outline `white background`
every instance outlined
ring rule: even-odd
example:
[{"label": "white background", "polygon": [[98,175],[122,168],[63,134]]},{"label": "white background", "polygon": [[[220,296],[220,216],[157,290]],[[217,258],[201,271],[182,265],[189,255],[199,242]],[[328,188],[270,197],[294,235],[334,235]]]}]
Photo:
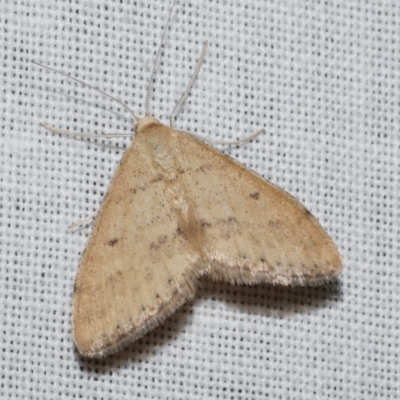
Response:
[{"label": "white background", "polygon": [[248,144],[223,150],[295,196],[320,220],[341,250],[345,267],[342,277],[329,285],[317,288],[243,287],[204,283],[197,297],[151,333],[115,355],[99,361],[82,360],[73,345],[70,316],[74,276],[91,227],[71,232],[65,228],[98,208],[129,139],[97,140],[72,140],[44,130],[39,125],[42,121],[64,129],[102,133],[132,131],[133,123],[120,107],[98,93],[30,63],[32,59],[65,72],[111,93],[142,116],[146,86],[170,5],[160,1],[2,0],[0,4],[1,115],[0,225],[0,397],[6,399],[205,399],[394,399],[399,397],[400,318],[399,219],[400,128],[399,109],[400,81],[400,6],[398,1],[341,0],[335,1],[230,0],[178,1],[157,74],[151,104],[153,115],[165,122],[188,81],[204,40],[210,42],[204,65],[176,127],[214,139],[240,138],[264,126],[267,132]]}]

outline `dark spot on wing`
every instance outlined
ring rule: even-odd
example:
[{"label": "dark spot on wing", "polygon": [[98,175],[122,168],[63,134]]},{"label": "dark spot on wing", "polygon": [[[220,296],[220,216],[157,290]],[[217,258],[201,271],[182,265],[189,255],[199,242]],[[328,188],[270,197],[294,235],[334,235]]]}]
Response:
[{"label": "dark spot on wing", "polygon": [[303,206],[303,210],[306,215],[308,216],[312,216],[311,212],[306,208]]},{"label": "dark spot on wing", "polygon": [[147,187],[147,186],[143,184],[139,186],[134,188],[129,189],[130,192],[134,194],[136,194],[138,190],[145,191]]},{"label": "dark spot on wing", "polygon": [[163,178],[161,174],[157,174],[157,176],[156,174],[150,182],[151,183],[155,183],[161,181]]},{"label": "dark spot on wing", "polygon": [[211,227],[211,223],[207,222],[207,221],[203,219],[201,220],[200,221],[201,227],[207,227],[207,228]]},{"label": "dark spot on wing", "polygon": [[204,164],[202,165],[193,171],[195,172],[202,171],[203,173],[207,170],[210,170],[211,168],[212,167],[208,164]]},{"label": "dark spot on wing", "polygon": [[166,243],[167,241],[167,235],[160,235],[158,239],[158,243],[161,245]]},{"label": "dark spot on wing", "polygon": [[150,249],[155,251],[159,249],[161,247],[153,242],[151,242],[150,245]]},{"label": "dark spot on wing", "polygon": [[122,271],[118,270],[108,276],[108,283],[111,287],[113,290],[117,290],[117,289],[121,283],[123,278],[123,274]]},{"label": "dark spot on wing", "polygon": [[280,220],[276,219],[271,219],[269,220],[268,221],[268,226],[272,228],[281,228],[283,224],[284,223]]},{"label": "dark spot on wing", "polygon": [[113,238],[115,239],[111,239],[110,242],[109,240],[107,244],[112,247],[116,245],[119,240],[118,238]]},{"label": "dark spot on wing", "polygon": [[259,199],[260,195],[259,192],[254,192],[250,194],[250,197],[256,200]]},{"label": "dark spot on wing", "polygon": [[237,221],[235,217],[230,216],[226,218],[219,218],[217,224],[223,226],[232,224],[237,224]]}]

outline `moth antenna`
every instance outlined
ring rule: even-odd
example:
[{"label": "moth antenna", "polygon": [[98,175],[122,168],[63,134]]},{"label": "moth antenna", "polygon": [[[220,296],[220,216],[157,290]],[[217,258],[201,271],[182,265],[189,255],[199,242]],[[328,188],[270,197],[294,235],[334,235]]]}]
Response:
[{"label": "moth antenna", "polygon": [[180,111],[189,94],[190,91],[193,84],[196,79],[203,61],[208,43],[208,41],[204,42],[200,56],[196,64],[195,70],[184,92],[175,107],[170,117],[170,127],[173,128],[174,122],[176,117]]},{"label": "moth antenna", "polygon": [[33,60],[31,60],[32,63],[38,66],[48,70],[59,74],[80,84],[89,88],[109,98],[121,106],[130,113],[134,120],[138,121],[139,119],[133,111],[125,104],[113,96],[96,87],[81,80],[77,78],[71,76],[63,72],[56,69],[40,63]]},{"label": "moth antenna", "polygon": [[150,100],[150,96],[153,85],[153,81],[156,70],[157,69],[161,52],[164,45],[166,34],[171,20],[172,14],[173,11],[178,0],[174,0],[170,9],[166,24],[165,25],[160,44],[157,51],[155,61],[153,65],[153,68],[149,79],[146,93],[145,104],[145,114],[146,116],[150,116],[150,105],[149,107]]}]

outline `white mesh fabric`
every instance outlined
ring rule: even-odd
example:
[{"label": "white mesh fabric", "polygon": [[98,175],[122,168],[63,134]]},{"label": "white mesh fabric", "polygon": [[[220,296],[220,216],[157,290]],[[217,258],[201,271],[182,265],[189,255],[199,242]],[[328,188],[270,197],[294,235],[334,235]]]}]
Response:
[{"label": "white mesh fabric", "polygon": [[189,79],[204,40],[210,43],[201,73],[175,126],[217,140],[240,138],[264,126],[267,132],[251,142],[225,151],[297,197],[318,218],[337,243],[346,265],[342,277],[331,285],[316,288],[244,287],[205,283],[196,298],[150,334],[113,356],[96,362],[80,358],[73,346],[70,315],[74,276],[91,227],[69,232],[66,227],[97,209],[129,140],[72,140],[41,129],[40,122],[83,132],[131,132],[133,124],[121,108],[97,93],[29,63],[32,59],[77,77],[117,97],[142,116],[146,86],[169,7],[165,2],[152,1],[4,0],[0,3],[1,38],[0,53],[1,64],[0,307],[0,397],[6,399],[48,399],[63,398],[106,399],[279,399],[394,399],[399,397],[400,240],[399,223],[400,123],[399,119],[400,73],[400,7],[398,1],[343,0],[273,1],[178,1],[157,74],[151,104],[153,115],[165,122]]}]

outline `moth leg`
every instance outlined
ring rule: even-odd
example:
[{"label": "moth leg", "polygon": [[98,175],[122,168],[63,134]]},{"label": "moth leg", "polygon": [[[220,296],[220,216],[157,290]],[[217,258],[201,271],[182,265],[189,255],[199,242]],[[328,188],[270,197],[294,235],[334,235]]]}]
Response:
[{"label": "moth leg", "polygon": [[[205,54],[208,42],[204,42],[203,46],[193,74],[184,92],[180,98],[173,111],[170,117],[170,127],[174,129],[174,123],[176,117],[180,111],[197,77],[204,59]],[[260,129],[245,138],[233,141],[214,141],[210,140],[198,135],[193,134],[191,135],[201,139],[212,145],[235,145],[243,143],[248,141],[254,138],[260,134],[264,132],[264,129]]]},{"label": "moth leg", "polygon": [[198,135],[191,133],[190,134],[208,143],[213,146],[222,145],[238,145],[246,142],[251,140],[259,135],[265,131],[264,129],[260,129],[250,135],[238,140],[228,141],[212,141],[211,139],[207,139],[199,135]]},{"label": "moth leg", "polygon": [[99,209],[89,215],[85,218],[79,221],[77,221],[67,227],[69,228],[67,229],[71,230],[82,227],[82,226],[87,224],[91,222],[92,220],[96,218],[100,210]]},{"label": "moth leg", "polygon": [[40,124],[42,127],[52,132],[76,138],[106,138],[106,139],[122,137],[130,137],[134,136],[134,133],[117,133],[103,134],[83,133],[66,130],[65,130],[58,128],[45,124]]},{"label": "moth leg", "polygon": [[238,140],[228,141],[209,141],[214,145],[238,145],[242,143],[244,143],[251,140],[256,137],[262,133],[264,133],[265,129],[260,129],[250,135]]},{"label": "moth leg", "polygon": [[174,126],[174,122],[177,115],[180,111],[183,105],[198,74],[205,55],[206,47],[207,49],[208,42],[204,42],[201,53],[196,65],[195,70],[184,92],[175,107],[170,117],[170,127],[173,128]]}]

